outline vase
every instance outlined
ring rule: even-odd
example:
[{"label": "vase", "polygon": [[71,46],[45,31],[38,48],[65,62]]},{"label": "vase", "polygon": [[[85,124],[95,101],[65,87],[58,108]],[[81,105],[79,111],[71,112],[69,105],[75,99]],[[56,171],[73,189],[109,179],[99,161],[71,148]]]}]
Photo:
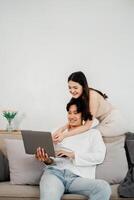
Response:
[{"label": "vase", "polygon": [[12,121],[8,121],[6,130],[9,132],[12,132],[13,130]]}]

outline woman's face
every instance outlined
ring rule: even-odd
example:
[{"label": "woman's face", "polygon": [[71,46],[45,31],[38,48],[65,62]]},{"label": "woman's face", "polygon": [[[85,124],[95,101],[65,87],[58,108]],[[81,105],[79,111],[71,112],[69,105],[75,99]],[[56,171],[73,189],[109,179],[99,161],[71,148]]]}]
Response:
[{"label": "woman's face", "polygon": [[83,91],[83,87],[78,83],[73,81],[69,81],[68,84],[69,91],[73,98],[78,98],[82,95]]}]

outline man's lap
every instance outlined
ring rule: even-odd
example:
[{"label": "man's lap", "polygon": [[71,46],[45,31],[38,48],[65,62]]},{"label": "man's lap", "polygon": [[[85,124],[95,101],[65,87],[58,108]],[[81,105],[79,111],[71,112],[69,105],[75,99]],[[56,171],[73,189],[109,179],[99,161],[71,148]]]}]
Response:
[{"label": "man's lap", "polygon": [[53,181],[52,177],[50,180],[49,176],[53,177],[57,177],[62,183],[65,189],[65,193],[74,193],[83,194],[84,191],[84,195],[85,194],[87,190],[89,194],[89,191],[93,192],[94,188],[97,189],[97,188],[101,188],[103,189],[108,183],[103,180],[95,179],[84,178],[77,175],[68,170],[64,169],[65,170],[60,170],[53,167],[48,167],[45,171],[43,175],[43,176],[47,177],[45,179],[46,182],[51,182]]}]

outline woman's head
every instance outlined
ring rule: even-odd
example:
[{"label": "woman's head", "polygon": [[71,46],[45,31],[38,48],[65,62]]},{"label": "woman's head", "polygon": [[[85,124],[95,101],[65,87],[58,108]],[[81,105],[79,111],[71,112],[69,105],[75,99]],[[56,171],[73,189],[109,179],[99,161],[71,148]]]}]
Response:
[{"label": "woman's head", "polygon": [[83,72],[79,71],[77,72],[75,72],[71,74],[68,78],[68,83],[69,91],[71,94],[73,98],[79,98],[81,96],[85,95],[89,95],[89,89],[87,80]]},{"label": "woman's head", "polygon": [[83,114],[84,112],[84,120],[86,121],[88,119],[92,120],[92,116],[90,112],[89,103],[89,89],[87,80],[83,72],[79,71],[77,72],[75,72],[71,74],[68,78],[68,84],[69,90],[72,96],[72,98],[78,99],[78,98],[82,100],[84,106],[83,110],[84,108]]}]

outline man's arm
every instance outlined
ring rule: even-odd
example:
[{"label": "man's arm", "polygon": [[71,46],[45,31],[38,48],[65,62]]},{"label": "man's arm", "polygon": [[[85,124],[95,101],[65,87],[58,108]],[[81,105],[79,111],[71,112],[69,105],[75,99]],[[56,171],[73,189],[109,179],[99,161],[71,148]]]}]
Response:
[{"label": "man's arm", "polygon": [[104,143],[101,135],[99,131],[97,130],[91,130],[93,131],[92,135],[92,139],[89,144],[90,146],[89,150],[87,150],[89,151],[84,153],[80,150],[82,149],[77,149],[75,152],[75,159],[73,161],[75,165],[80,166],[89,166],[96,165],[102,163],[105,157],[106,149],[106,147]]}]

